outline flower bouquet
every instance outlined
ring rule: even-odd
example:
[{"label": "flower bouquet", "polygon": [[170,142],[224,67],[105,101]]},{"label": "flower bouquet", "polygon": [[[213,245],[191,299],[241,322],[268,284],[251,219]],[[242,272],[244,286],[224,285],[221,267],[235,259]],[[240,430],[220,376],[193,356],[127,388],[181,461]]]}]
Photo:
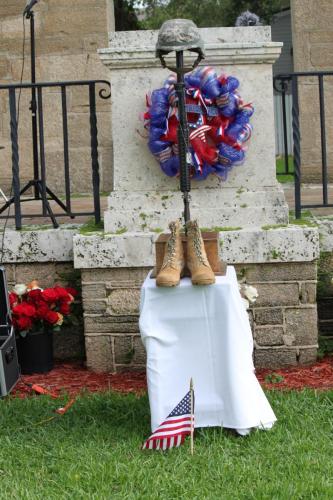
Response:
[{"label": "flower bouquet", "polygon": [[49,371],[53,366],[53,332],[59,330],[64,321],[71,311],[71,305],[74,301],[74,297],[77,293],[75,289],[57,286],[45,289],[40,288],[37,281],[33,281],[27,285],[21,284],[17,284],[9,295],[9,300],[11,309],[13,325],[16,332],[18,356],[21,367],[22,373],[37,373]]}]

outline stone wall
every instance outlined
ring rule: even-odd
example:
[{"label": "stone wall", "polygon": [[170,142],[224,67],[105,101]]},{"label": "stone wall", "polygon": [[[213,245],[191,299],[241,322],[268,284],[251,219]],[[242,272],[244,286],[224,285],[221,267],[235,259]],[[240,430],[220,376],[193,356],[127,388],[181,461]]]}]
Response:
[{"label": "stone wall", "polygon": [[[94,0],[93,7],[91,0],[62,0],[52,1],[40,0],[34,8],[36,33],[36,81],[84,80],[89,79],[108,79],[108,72],[101,62],[97,53],[98,48],[107,45],[108,31],[114,29],[113,8],[113,0]],[[91,192],[91,164],[88,95],[87,88],[75,88],[68,90],[68,111],[69,147],[72,193]],[[8,0],[0,2],[0,84],[7,84],[20,81],[22,65],[22,42],[23,38],[22,13],[25,4],[24,0]],[[57,194],[64,191],[61,95],[58,89],[45,90],[43,96],[46,151],[47,177],[48,184]],[[101,174],[101,191],[109,191],[112,185],[112,156],[110,100],[102,100],[97,96],[97,115],[99,134],[99,155]],[[23,184],[32,178],[32,155],[30,98],[29,91],[25,90],[21,94],[19,136],[21,179]],[[8,91],[0,91],[0,146],[5,148],[0,150],[1,176],[0,188],[7,190],[11,183],[11,148],[9,130]],[[30,62],[29,22],[25,21],[26,33],[25,62],[23,81],[31,81]]]},{"label": "stone wall", "polygon": [[52,287],[57,284],[61,286],[71,286],[78,290],[79,294],[72,307],[75,317],[75,324],[62,327],[60,331],[54,334],[54,355],[56,360],[80,359],[84,359],[85,355],[84,336],[82,316],[81,287],[81,275],[80,271],[73,268],[73,263],[69,262],[45,262],[41,263],[18,263],[14,264],[10,263],[4,264],[5,267],[9,291],[17,283],[28,283],[36,278],[42,288]]},{"label": "stone wall", "polygon": [[[332,49],[333,39],[332,10],[333,6],[331,0],[291,0],[294,70],[295,71],[331,71],[333,64],[333,53]],[[302,141],[301,147],[302,161],[302,181],[307,182],[316,182],[321,181],[321,156],[319,102],[318,78],[308,78],[300,78],[299,96],[301,133]],[[333,76],[324,78],[327,149],[329,174],[329,181],[333,181],[333,144],[329,139],[333,134]]]},{"label": "stone wall", "polygon": [[117,372],[130,369],[145,369],[145,352],[141,341],[138,322],[140,297],[140,288],[148,272],[148,268],[121,268],[117,269],[108,269],[82,270],[82,293],[84,308],[84,326],[85,330],[87,367],[95,371],[108,371]]},{"label": "stone wall", "polygon": [[273,368],[282,366],[308,363],[316,359],[317,345],[317,318],[316,295],[317,272],[316,263],[284,263],[253,265],[247,266],[237,265],[238,277],[257,288],[259,295],[255,305],[249,312],[255,344],[254,359],[256,367],[269,367]]},{"label": "stone wall", "polygon": [[[254,359],[256,366],[273,368],[290,365],[303,364],[316,360],[317,350],[316,265],[313,261],[304,263],[235,264],[239,280],[244,280],[258,289],[259,295],[256,305],[249,312],[255,344]],[[140,288],[149,268],[120,269],[104,269],[82,270],[83,301],[86,345],[87,366],[95,371],[116,371],[145,368],[145,352],[140,337],[138,324],[140,293]]]},{"label": "stone wall", "polygon": [[[82,290],[83,314],[78,301],[76,315],[82,322],[56,336],[56,358],[62,358],[84,357],[84,339],[88,367],[95,371],[118,371],[132,369],[143,369],[145,365],[145,353],[141,343],[138,324],[140,295],[140,289],[145,277],[154,264],[154,243],[158,235],[143,233],[129,234],[79,233],[77,228],[22,231],[6,230],[3,258],[8,275],[9,287],[18,282],[26,283],[36,278],[44,288],[58,283],[70,285]],[[220,257],[230,265],[236,265],[238,279],[258,287],[259,294],[257,302],[249,312],[255,343],[255,366],[275,367],[306,363],[315,360],[317,347],[316,282],[316,262],[319,256],[319,236],[316,227],[281,226],[266,228],[220,231]],[[330,238],[333,234],[332,221],[321,227],[321,247],[324,252],[332,251]]]}]

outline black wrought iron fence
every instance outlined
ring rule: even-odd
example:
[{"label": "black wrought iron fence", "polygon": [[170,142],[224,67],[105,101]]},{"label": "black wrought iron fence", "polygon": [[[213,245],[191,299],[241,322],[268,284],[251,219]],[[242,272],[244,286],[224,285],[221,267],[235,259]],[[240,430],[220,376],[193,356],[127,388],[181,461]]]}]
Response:
[{"label": "black wrought iron fence", "polygon": [[[111,95],[109,82],[104,80],[85,80],[83,81],[47,82],[0,85],[0,92],[7,92],[9,105],[10,133],[12,156],[12,191],[10,197],[0,208],[0,219],[15,218],[16,229],[22,229],[22,218],[50,217],[54,227],[58,227],[56,215],[72,217],[93,215],[97,224],[101,220],[100,197],[100,180],[98,150],[98,135],[96,105],[96,92],[101,99],[108,99]],[[88,93],[90,128],[91,173],[92,191],[94,207],[93,211],[83,212],[76,212],[72,211],[71,194],[71,183],[68,123],[67,90],[72,87],[86,87]],[[62,129],[61,133],[63,142],[63,168],[65,192],[65,198],[64,202],[47,186],[47,166],[45,150],[43,99],[43,89],[58,88],[61,96]],[[18,96],[23,89],[31,89],[32,141],[33,165],[33,177],[25,186],[21,186],[17,108]],[[41,213],[22,213],[21,206],[22,201],[40,200],[42,209]],[[54,214],[50,204],[51,199],[62,209],[61,213]],[[29,189],[33,189],[33,197],[21,198]],[[14,204],[14,214],[8,213],[7,209]]]},{"label": "black wrought iron fence", "polygon": [[[324,77],[333,77],[333,71],[316,71],[312,72],[297,72],[277,75],[274,79],[273,84],[276,91],[282,94],[282,107],[284,134],[284,141],[285,157],[287,158],[288,155],[286,123],[286,111],[285,96],[291,84],[292,102],[293,155],[294,171],[295,193],[295,214],[296,218],[301,218],[301,209],[308,208],[314,208],[333,207],[333,203],[329,203],[328,196],[328,169],[326,139],[325,100]],[[322,203],[310,204],[303,204],[301,197],[301,183],[302,179],[301,164],[301,144],[300,121],[299,94],[299,81],[303,78],[308,78],[313,76],[317,81],[318,85],[319,107],[318,111],[320,120],[321,155],[322,189]],[[288,169],[288,162],[285,167]]]}]

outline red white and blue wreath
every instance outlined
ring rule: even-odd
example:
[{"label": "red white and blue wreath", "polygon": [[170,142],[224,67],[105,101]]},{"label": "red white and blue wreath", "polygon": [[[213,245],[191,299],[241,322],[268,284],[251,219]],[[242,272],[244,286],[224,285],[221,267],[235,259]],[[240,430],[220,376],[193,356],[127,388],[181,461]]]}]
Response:
[{"label": "red white and blue wreath", "polygon": [[[244,144],[251,137],[252,127],[250,120],[254,110],[250,103],[245,104],[238,92],[239,82],[237,78],[223,74],[219,76],[212,67],[203,67],[185,75],[186,110],[190,135],[190,150],[192,158],[191,179],[204,180],[210,174],[217,175],[224,180],[233,166],[243,164],[245,157],[245,149]],[[180,167],[179,163],[177,131],[178,125],[178,109],[176,92],[174,86],[177,78],[171,74],[164,84],[163,88],[157,89],[147,96],[147,111],[144,115],[145,125],[149,132],[148,147],[159,163],[162,170],[165,174],[172,177],[179,174]]]}]

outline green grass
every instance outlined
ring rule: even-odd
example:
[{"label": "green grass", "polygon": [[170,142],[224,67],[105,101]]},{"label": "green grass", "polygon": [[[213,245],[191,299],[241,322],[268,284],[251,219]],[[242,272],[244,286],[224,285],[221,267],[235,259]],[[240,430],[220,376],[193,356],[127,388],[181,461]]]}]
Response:
[{"label": "green grass", "polygon": [[36,425],[49,417],[61,402],[42,397],[23,400],[10,398],[1,401],[0,423],[1,433],[0,472],[1,488],[0,499],[74,499],[231,499],[328,499],[333,497],[333,482],[331,472],[333,468],[332,441],[333,405],[333,391],[317,392],[308,390],[301,392],[285,392],[271,391],[267,394],[279,421],[270,432],[257,431],[245,438],[240,438],[225,430],[218,428],[196,430],[194,457],[190,456],[188,442],[181,448],[165,452],[141,451],[140,446],[150,432],[148,402],[147,397],[123,396],[110,393],[84,396],[62,417]]},{"label": "green grass", "polygon": [[80,234],[84,235],[88,235],[91,233],[98,233],[103,232],[104,228],[104,221],[102,220],[98,223],[96,224],[94,218],[91,218],[84,224],[80,227]]},{"label": "green grass", "polygon": [[[281,173],[285,171],[285,166],[284,157],[277,157],[276,160],[276,173],[279,174],[283,174]],[[294,181],[294,176],[290,174],[288,175],[284,174],[282,175],[277,175],[277,180],[281,183],[295,182]],[[289,168],[289,172],[294,172],[293,156],[289,156],[288,159]]]}]

